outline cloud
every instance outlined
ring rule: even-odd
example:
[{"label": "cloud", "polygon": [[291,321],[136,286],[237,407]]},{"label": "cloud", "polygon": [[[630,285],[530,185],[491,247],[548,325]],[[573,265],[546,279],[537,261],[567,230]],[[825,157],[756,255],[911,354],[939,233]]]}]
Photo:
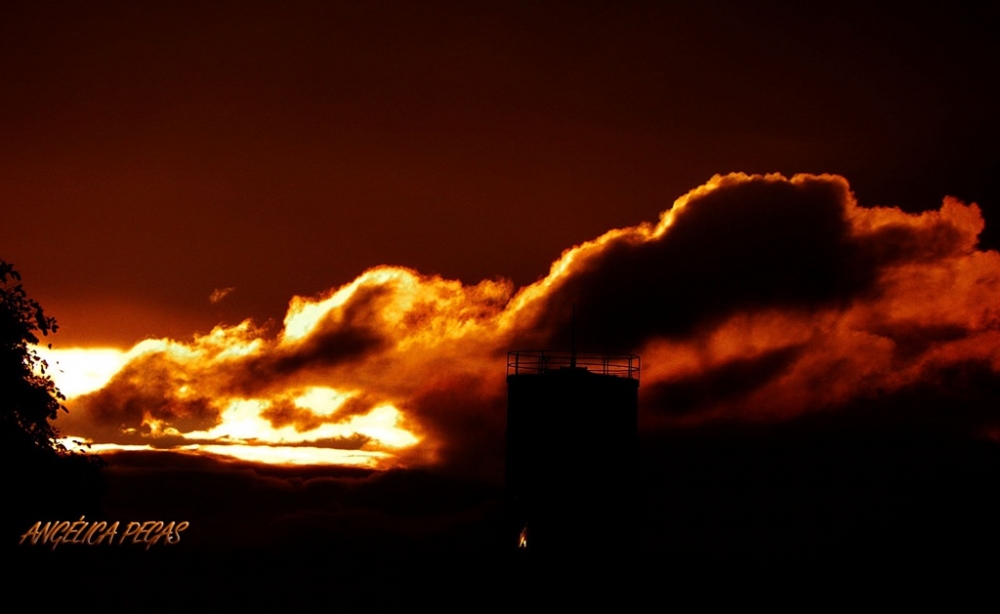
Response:
[{"label": "cloud", "polygon": [[227,288],[214,289],[209,298],[210,303],[215,304],[219,303],[236,289],[235,287],[225,287]]},{"label": "cloud", "polygon": [[652,336],[688,337],[736,312],[773,308],[812,310],[844,302],[873,283],[875,271],[862,260],[858,243],[851,238],[847,209],[849,190],[845,181],[830,177],[798,177],[790,181],[777,178],[733,176],[719,178],[679,200],[655,227],[643,226],[607,234],[592,245],[570,251],[562,259],[573,259],[566,273],[553,279],[549,293],[543,298],[535,326],[549,342],[568,338],[570,305],[577,304],[582,341],[601,349],[635,348]]},{"label": "cloud", "polygon": [[[943,382],[941,374],[972,364],[993,374],[1000,372],[1000,254],[975,247],[984,223],[979,208],[947,197],[939,210],[910,215],[897,208],[859,206],[844,178],[827,175],[733,175],[719,176],[677,200],[656,222],[615,230],[564,252],[545,278],[518,290],[499,278],[469,285],[399,267],[375,266],[351,282],[314,298],[294,297],[280,332],[273,335],[246,322],[186,341],[152,341],[101,390],[72,400],[72,411],[86,415],[72,425],[106,437],[114,430],[138,440],[170,435],[202,440],[212,435],[231,443],[343,446],[361,441],[360,451],[391,454],[396,464],[469,463],[502,446],[505,396],[503,357],[511,349],[570,346],[573,308],[577,313],[576,340],[582,349],[642,353],[640,408],[644,428],[726,421],[782,421]],[[995,417],[979,411],[968,429],[996,431]]]}]

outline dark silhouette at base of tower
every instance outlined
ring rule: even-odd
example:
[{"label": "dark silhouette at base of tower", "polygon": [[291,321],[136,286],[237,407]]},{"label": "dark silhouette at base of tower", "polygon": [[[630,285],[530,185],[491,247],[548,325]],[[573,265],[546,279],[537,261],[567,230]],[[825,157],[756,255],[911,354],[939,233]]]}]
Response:
[{"label": "dark silhouette at base of tower", "polygon": [[510,545],[532,553],[581,555],[631,550],[634,546],[636,521],[635,480],[639,358],[633,355],[542,351],[510,351],[507,370],[508,398],[506,434],[506,474],[508,537]]}]

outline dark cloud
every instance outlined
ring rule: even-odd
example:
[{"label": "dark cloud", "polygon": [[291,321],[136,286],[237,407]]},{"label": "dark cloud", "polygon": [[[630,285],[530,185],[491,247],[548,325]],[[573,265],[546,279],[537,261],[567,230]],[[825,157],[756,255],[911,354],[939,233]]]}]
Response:
[{"label": "dark cloud", "polygon": [[260,416],[270,422],[275,429],[291,425],[299,432],[312,430],[324,423],[323,419],[312,412],[298,407],[290,400],[283,399],[271,403],[269,407],[261,412]]},{"label": "dark cloud", "polygon": [[257,556],[264,552],[276,555],[323,549],[333,560],[321,565],[349,565],[352,558],[376,559],[414,549],[443,548],[454,550],[488,548],[490,526],[483,523],[491,507],[497,506],[502,496],[499,483],[422,470],[395,470],[379,472],[343,467],[271,467],[253,463],[169,452],[119,452],[107,455],[110,490],[105,513],[111,517],[188,519],[192,527],[181,543],[186,554],[223,550]]},{"label": "dark cloud", "polygon": [[702,372],[676,380],[656,381],[642,388],[642,404],[653,411],[680,414],[696,411],[719,402],[740,398],[764,385],[790,367],[807,350],[803,345],[773,350],[752,358],[736,358],[710,368]]},{"label": "dark cloud", "polygon": [[502,471],[500,464],[502,458],[504,425],[506,418],[506,399],[499,374],[492,381],[470,376],[440,377],[428,382],[403,409],[413,414],[428,432],[432,445],[437,445],[436,456],[455,470],[476,474],[499,475]]},{"label": "dark cloud", "polygon": [[[147,417],[166,422],[180,430],[187,431],[208,429],[218,423],[219,413],[211,398],[203,394],[204,389],[197,380],[197,374],[189,371],[183,361],[175,359],[161,352],[156,352],[137,357],[116,374],[104,388],[74,400],[74,406],[99,423],[116,426],[120,425],[137,426]],[[186,394],[183,389],[187,385],[192,394]]]},{"label": "dark cloud", "polygon": [[962,340],[968,336],[969,332],[967,327],[951,324],[942,324],[938,325],[909,322],[889,322],[882,325],[875,323],[868,329],[881,337],[892,340],[894,347],[894,356],[900,363],[904,364],[919,358],[936,345]]},{"label": "dark cloud", "polygon": [[640,241],[627,234],[610,242],[561,281],[546,302],[545,313],[535,325],[556,340],[567,340],[571,304],[577,304],[580,340],[596,349],[625,351],[639,347],[647,338],[663,335],[681,337],[697,334],[697,327],[715,322],[730,314],[751,309],[782,307],[806,310],[845,301],[875,280],[876,270],[860,262],[858,245],[852,239],[845,209],[851,197],[844,180],[816,177],[792,183],[782,178],[753,177],[742,180],[731,178],[707,194],[697,194],[675,211],[673,224],[658,238]]},{"label": "dark cloud", "polygon": [[916,227],[912,224],[888,224],[867,235],[861,245],[861,250],[858,255],[859,261],[876,270],[884,266],[906,262],[933,262],[966,251],[970,248],[968,235],[946,220],[938,220],[926,226]]},{"label": "dark cloud", "polygon": [[299,371],[333,366],[347,361],[360,360],[367,354],[375,352],[385,347],[388,342],[386,331],[380,326],[382,319],[380,315],[393,298],[391,288],[367,283],[357,288],[341,309],[331,311],[303,341],[286,348],[279,348],[246,366],[254,376],[267,379],[294,374]]}]

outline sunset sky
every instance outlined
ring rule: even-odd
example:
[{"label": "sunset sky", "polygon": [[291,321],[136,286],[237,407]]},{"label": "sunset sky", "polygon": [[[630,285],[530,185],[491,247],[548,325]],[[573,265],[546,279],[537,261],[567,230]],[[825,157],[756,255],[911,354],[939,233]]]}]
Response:
[{"label": "sunset sky", "polygon": [[[70,412],[57,423],[62,433],[134,450],[117,456],[130,467],[148,467],[149,448],[266,463],[452,470],[490,480],[502,474],[506,351],[569,345],[572,305],[577,304],[579,342],[590,350],[641,353],[640,428],[650,450],[690,429],[809,423],[807,430],[949,433],[965,442],[999,440],[1000,299],[1000,213],[996,36],[986,9],[909,7],[906,13],[864,3],[442,2],[111,2],[8,2],[0,6],[0,257],[18,267],[28,291],[61,325],[50,339]],[[138,494],[115,509],[144,509]],[[911,399],[938,401],[909,414]]]}]

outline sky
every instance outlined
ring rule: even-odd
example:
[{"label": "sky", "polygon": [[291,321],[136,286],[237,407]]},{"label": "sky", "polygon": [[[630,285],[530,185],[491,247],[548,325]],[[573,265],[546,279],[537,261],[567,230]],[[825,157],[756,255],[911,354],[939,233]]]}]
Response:
[{"label": "sky", "polygon": [[[957,441],[996,442],[1000,435],[995,406],[1000,355],[1000,196],[996,187],[998,110],[989,77],[997,72],[997,44],[984,9],[940,6],[891,10],[876,3],[506,3],[125,3],[9,2],[0,7],[0,204],[0,257],[19,268],[27,289],[61,325],[51,339],[71,412],[58,421],[62,433],[119,447],[116,483],[134,479],[158,457],[182,474],[190,463],[238,456],[244,476],[291,463],[377,469],[363,480],[373,490],[397,470],[453,472],[452,493],[501,474],[507,350],[568,345],[572,306],[577,305],[580,343],[593,350],[641,353],[640,428],[653,476],[663,477],[668,440],[696,457],[728,437],[704,434],[778,428],[780,438],[946,434]],[[850,456],[855,478],[886,459]],[[683,537],[657,527],[652,542],[682,548]],[[494,495],[485,494],[461,513],[481,519]],[[302,504],[276,503],[276,516],[304,513]],[[442,532],[409,525],[422,544]],[[978,472],[945,454],[949,472]],[[67,372],[81,363],[95,373],[72,381]],[[132,508],[112,491],[113,509]],[[707,536],[690,549],[710,551]]]},{"label": "sky", "polygon": [[[368,267],[387,263],[470,283],[502,276],[522,286],[540,278],[563,250],[616,228],[653,220],[677,198],[719,173],[834,173],[846,177],[863,204],[936,209],[946,194],[987,206],[997,199],[987,176],[995,166],[996,102],[987,87],[996,52],[982,15],[962,9],[913,9],[905,14],[839,3],[804,9],[783,5],[608,3],[432,3],[409,7],[394,3],[213,3],[164,3],[141,7],[111,2],[82,7],[14,2],[3,7],[3,148],[4,256],[32,280],[33,292],[63,323],[60,344],[129,346],[147,337],[183,337],[247,318],[281,320],[292,295],[313,296],[350,281]],[[225,287],[236,289],[214,306],[207,297]]]}]

